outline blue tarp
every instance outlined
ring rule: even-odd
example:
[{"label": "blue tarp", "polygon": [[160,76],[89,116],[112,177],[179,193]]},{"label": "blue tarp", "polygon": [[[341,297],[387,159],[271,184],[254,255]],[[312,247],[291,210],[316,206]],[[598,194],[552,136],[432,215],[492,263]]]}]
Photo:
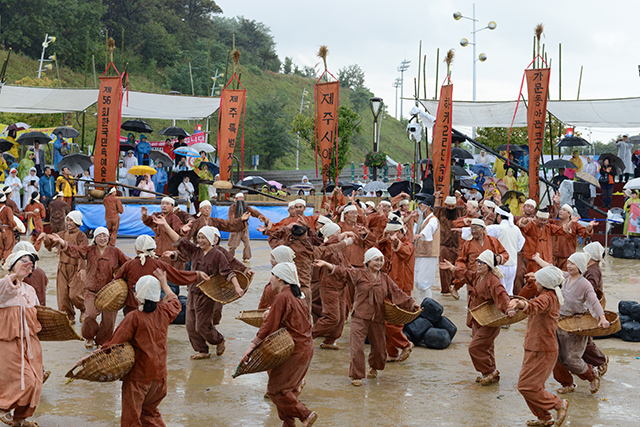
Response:
[{"label": "blue tarp", "polygon": [[[118,236],[123,237],[136,237],[144,234],[154,236],[153,231],[142,223],[141,218],[141,207],[146,207],[149,215],[155,212],[160,212],[160,204],[123,204],[124,210],[120,217],[120,223]],[[101,226],[106,228],[105,213],[104,206],[100,204],[77,204],[75,208],[83,214],[83,225],[82,230],[90,229],[94,229]],[[287,206],[269,206],[251,205],[268,218],[274,223],[276,223],[289,216]],[[257,218],[251,217],[249,223],[250,239],[265,239],[268,238],[256,229],[262,224]],[[223,219],[227,219],[229,206],[217,206],[213,205],[211,216]],[[306,208],[305,215],[313,215],[313,208]],[[222,239],[228,239],[229,232],[221,232]],[[182,204],[181,208],[186,211],[186,206]]]}]

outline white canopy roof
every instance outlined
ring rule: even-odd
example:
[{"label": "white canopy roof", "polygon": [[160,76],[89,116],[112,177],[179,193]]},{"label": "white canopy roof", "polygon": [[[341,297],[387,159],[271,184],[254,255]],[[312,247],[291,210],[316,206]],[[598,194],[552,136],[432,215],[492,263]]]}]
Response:
[{"label": "white canopy roof", "polygon": [[[548,101],[548,111],[565,124],[584,127],[611,128],[640,127],[640,98],[627,98],[623,99],[590,100],[576,101]],[[510,127],[512,122],[516,106],[516,101],[489,102],[453,101],[453,126],[499,127]],[[517,127],[526,126],[526,108],[525,103],[521,101],[513,125]],[[437,111],[438,101],[427,100],[423,102],[429,112],[435,115]]]},{"label": "white canopy roof", "polygon": [[[70,89],[40,88],[17,86],[2,86],[0,90],[0,112],[14,113],[47,114],[82,111],[97,102],[99,90],[93,89]],[[157,94],[129,91],[128,98],[125,91],[122,106],[122,117],[148,119],[173,119],[177,120],[200,119],[210,116],[219,108],[220,98]]]}]

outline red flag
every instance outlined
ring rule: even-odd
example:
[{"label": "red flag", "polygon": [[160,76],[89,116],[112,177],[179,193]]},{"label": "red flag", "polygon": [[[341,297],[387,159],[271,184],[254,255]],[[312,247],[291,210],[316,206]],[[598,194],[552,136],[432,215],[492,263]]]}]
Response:
[{"label": "red flag", "polygon": [[448,196],[450,191],[451,173],[451,134],[452,130],[451,126],[452,118],[452,84],[442,86],[440,95],[436,121],[433,133],[433,141],[432,145],[433,149],[434,187],[435,191],[440,191],[444,197]]},{"label": "red flag", "polygon": [[329,171],[332,159],[332,154],[335,153],[336,168],[337,167],[338,151],[337,147],[338,129],[339,88],[339,81],[319,83],[320,78],[315,86],[315,92],[316,114],[315,122],[316,138],[316,174],[317,172],[317,157],[319,152],[321,159],[323,187],[330,178]]},{"label": "red flag", "polygon": [[528,97],[529,101],[527,115],[529,150],[529,197],[538,203],[540,197],[539,176],[539,163],[542,153],[545,130],[545,121],[547,110],[547,102],[548,88],[550,77],[550,68],[525,70],[528,89]]},{"label": "red flag", "polygon": [[121,75],[113,76],[104,76],[104,73],[100,78],[100,89],[97,107],[97,125],[95,152],[95,162],[94,179],[99,182],[116,181],[116,174],[118,163],[118,153],[121,118],[122,90],[122,79]]},{"label": "red flag", "polygon": [[240,128],[240,121],[243,120],[241,141],[241,155],[242,179],[243,177],[244,132],[244,124],[246,89],[238,82],[239,86],[243,89],[227,89],[232,82],[237,77],[235,73],[223,89],[221,95],[221,102],[219,112],[219,129],[217,139],[217,143],[221,180],[229,181],[232,174],[233,156],[235,147],[238,139],[237,135]]}]

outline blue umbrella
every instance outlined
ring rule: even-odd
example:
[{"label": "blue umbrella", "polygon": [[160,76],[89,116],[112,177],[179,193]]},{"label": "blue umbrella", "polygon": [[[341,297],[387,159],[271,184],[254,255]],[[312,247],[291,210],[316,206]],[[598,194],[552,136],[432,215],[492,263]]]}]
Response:
[{"label": "blue umbrella", "polygon": [[491,168],[486,164],[482,164],[478,163],[471,166],[471,170],[478,175],[481,170],[484,174],[484,176],[492,176],[493,172]]},{"label": "blue umbrella", "polygon": [[200,157],[200,154],[193,149],[189,147],[180,147],[176,149],[175,148],[174,152],[180,155],[190,157]]},{"label": "blue umbrella", "polygon": [[212,173],[213,175],[214,176],[219,173],[219,166],[211,162],[201,162],[200,165],[206,164],[208,168],[208,171]]}]

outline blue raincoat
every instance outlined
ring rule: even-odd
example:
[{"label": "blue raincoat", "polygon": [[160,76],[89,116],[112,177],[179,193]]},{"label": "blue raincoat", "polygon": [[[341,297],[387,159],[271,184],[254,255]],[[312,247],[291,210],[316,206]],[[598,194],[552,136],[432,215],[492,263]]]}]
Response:
[{"label": "blue raincoat", "polygon": [[[140,141],[136,148],[136,153],[138,160],[138,165],[149,165],[149,159],[148,155],[151,150],[151,146],[144,134],[140,134]],[[143,158],[147,155],[146,159]]]}]

